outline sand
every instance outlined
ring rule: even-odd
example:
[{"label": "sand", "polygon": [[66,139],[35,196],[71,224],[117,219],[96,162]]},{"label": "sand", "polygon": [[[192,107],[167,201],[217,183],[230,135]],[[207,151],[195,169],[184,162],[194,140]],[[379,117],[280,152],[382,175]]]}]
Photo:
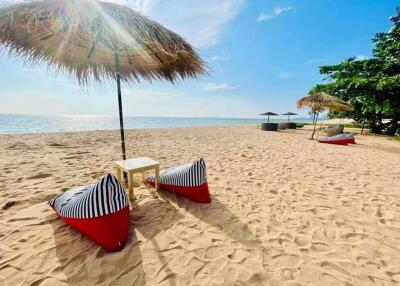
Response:
[{"label": "sand", "polygon": [[318,124],[322,123],[324,125],[336,125],[340,123],[341,124],[353,124],[354,122],[354,120],[350,118],[343,118],[345,119],[337,118],[331,118],[333,119],[318,120]]},{"label": "sand", "polygon": [[25,135],[0,135],[0,285],[292,285],[399,285],[400,279],[400,142],[377,136],[355,136],[359,144],[352,146],[338,146],[322,144],[306,139],[310,135],[305,131],[263,132],[253,127],[215,127],[209,128],[198,128],[131,130],[127,132],[128,157],[149,156],[162,162],[162,168],[183,163],[202,156],[207,164],[210,189],[213,197],[211,204],[199,204],[166,192],[157,193],[140,184],[136,189],[137,206],[131,211],[129,239],[124,249],[117,253],[108,253],[58,219],[46,204],[47,200],[71,187],[96,182],[105,172],[114,171],[113,161],[120,159],[119,131],[86,132]]}]

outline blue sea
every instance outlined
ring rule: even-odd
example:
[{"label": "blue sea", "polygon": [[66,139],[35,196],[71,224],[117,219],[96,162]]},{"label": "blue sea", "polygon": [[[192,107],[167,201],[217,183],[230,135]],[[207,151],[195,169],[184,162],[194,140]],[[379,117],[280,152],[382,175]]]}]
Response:
[{"label": "blue sea", "polygon": [[[63,132],[74,131],[108,130],[119,129],[119,117],[103,116],[81,115],[59,115],[55,116],[41,115],[24,115],[0,114],[0,134],[15,134],[38,133]],[[126,129],[147,128],[161,128],[182,127],[205,126],[218,126],[241,125],[255,125],[265,121],[265,119],[213,118],[193,118],[171,117],[146,117],[124,116],[124,126]],[[288,119],[279,119],[277,120],[270,120],[270,122],[286,122]],[[304,122],[309,119],[297,119],[290,121],[299,122]]]}]

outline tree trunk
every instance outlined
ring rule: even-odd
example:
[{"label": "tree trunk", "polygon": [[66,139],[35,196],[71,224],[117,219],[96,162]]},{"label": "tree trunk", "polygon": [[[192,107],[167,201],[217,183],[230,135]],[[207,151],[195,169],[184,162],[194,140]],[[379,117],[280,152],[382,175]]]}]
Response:
[{"label": "tree trunk", "polygon": [[387,135],[394,136],[399,128],[399,122],[400,118],[396,116],[391,120],[391,121],[389,126],[387,130]]},{"label": "tree trunk", "polygon": [[382,119],[382,115],[381,113],[377,113],[371,125],[370,130],[372,133],[381,134],[382,132],[383,126]]},{"label": "tree trunk", "polygon": [[363,133],[365,125],[365,119],[362,124],[361,133],[362,136],[363,134]]}]

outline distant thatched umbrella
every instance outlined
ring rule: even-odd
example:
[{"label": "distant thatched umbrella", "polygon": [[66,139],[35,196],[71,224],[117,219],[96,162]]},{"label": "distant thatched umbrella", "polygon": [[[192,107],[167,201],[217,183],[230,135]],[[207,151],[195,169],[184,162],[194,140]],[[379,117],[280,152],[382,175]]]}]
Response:
[{"label": "distant thatched umbrella", "polygon": [[92,79],[96,81],[109,80],[116,80],[117,84],[122,148],[122,158],[126,159],[122,110],[121,90],[120,86],[121,80],[125,82],[138,82],[140,78],[149,80],[156,79],[164,79],[172,82],[178,78],[195,77],[204,72],[204,63],[189,44],[178,35],[146,17],[126,7],[115,4],[93,0],[42,0],[44,1],[23,2],[0,8],[0,43],[3,51],[7,51],[11,54],[22,56],[28,63],[38,63],[45,62],[51,67],[75,75],[80,84],[86,84]]},{"label": "distant thatched umbrella", "polygon": [[293,115],[298,115],[296,113],[288,112],[281,115],[287,115],[288,117],[288,122],[290,122],[290,116]]},{"label": "distant thatched umbrella", "polygon": [[327,109],[332,110],[336,110],[349,111],[353,110],[352,105],[342,100],[337,97],[329,95],[324,92],[316,92],[304,97],[297,101],[297,108],[303,108],[307,107],[310,108],[313,114],[313,126],[314,124],[313,132],[311,137],[312,139],[314,135],[319,113]]},{"label": "distant thatched umbrella", "polygon": [[271,112],[267,112],[259,115],[266,116],[267,116],[267,121],[269,124],[269,118],[270,116],[274,116],[278,115],[278,114]]}]

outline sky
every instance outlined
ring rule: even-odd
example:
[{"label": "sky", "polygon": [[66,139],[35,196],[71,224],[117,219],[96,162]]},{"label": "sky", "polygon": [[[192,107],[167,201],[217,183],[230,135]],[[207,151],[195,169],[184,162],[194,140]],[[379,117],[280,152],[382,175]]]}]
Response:
[{"label": "sky", "polygon": [[[130,86],[123,84],[122,89],[124,114],[140,116],[201,117],[257,118],[258,114],[268,111],[283,113],[290,111],[305,115],[308,111],[296,109],[296,100],[306,95],[312,86],[324,80],[319,73],[319,66],[338,63],[345,58],[354,57],[362,58],[370,57],[373,46],[371,39],[375,33],[388,31],[391,25],[389,18],[395,13],[396,6],[400,5],[400,0],[293,0],[287,1],[257,0],[113,0],[117,2],[128,5],[153,19],[182,36],[195,47],[203,59],[207,62],[209,74],[197,79],[181,80],[174,84],[157,81],[151,83],[144,81]],[[52,115],[65,114],[118,116],[116,86],[110,83],[96,84],[80,87],[75,79],[66,73],[55,73],[42,64],[34,66],[25,64],[21,59],[2,53],[0,57],[0,113],[13,114],[41,114]],[[0,0],[1,6],[6,0]]]}]

